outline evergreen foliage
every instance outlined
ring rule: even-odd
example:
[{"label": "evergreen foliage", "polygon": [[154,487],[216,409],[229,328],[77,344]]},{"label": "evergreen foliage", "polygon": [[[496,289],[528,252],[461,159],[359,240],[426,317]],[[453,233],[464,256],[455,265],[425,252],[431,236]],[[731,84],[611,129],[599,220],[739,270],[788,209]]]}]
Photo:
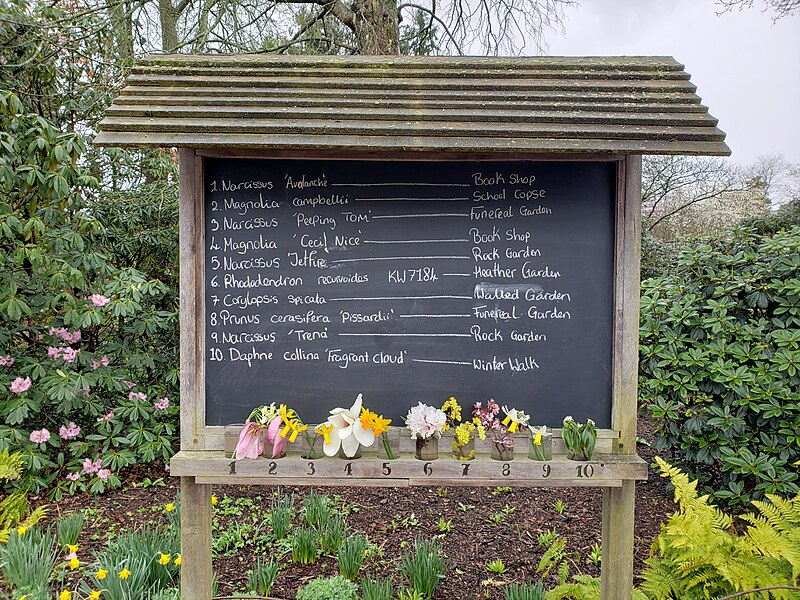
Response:
[{"label": "evergreen foliage", "polygon": [[[174,289],[130,266],[115,266],[107,232],[122,229],[122,207],[106,228],[95,218],[100,211],[97,180],[82,167],[85,148],[79,137],[62,133],[42,117],[27,112],[15,95],[0,91],[0,337],[0,449],[20,450],[23,480],[17,482],[36,494],[47,488],[52,497],[87,489],[95,493],[119,484],[118,470],[133,464],[171,458],[176,440],[178,363],[177,294]],[[142,264],[148,269],[155,258]],[[109,213],[114,207],[101,207]]]},{"label": "evergreen foliage", "polygon": [[[29,505],[26,492],[16,491],[0,499],[0,545],[8,542],[11,532],[19,526],[28,529],[43,519],[46,515],[46,507],[40,505],[29,514]],[[0,481],[19,480],[22,467],[22,461],[19,453],[10,454],[7,448],[0,452]]]},{"label": "evergreen foliage", "polygon": [[649,405],[659,422],[654,445],[658,450],[671,451],[673,459],[701,480],[703,490],[734,505],[775,493],[792,494],[798,492],[798,462],[800,458],[800,226],[768,237],[758,235],[752,228],[735,229],[727,240],[706,240],[684,249],[678,260],[678,271],[673,275],[646,280],[642,285],[640,355],[640,392],[642,401]]}]

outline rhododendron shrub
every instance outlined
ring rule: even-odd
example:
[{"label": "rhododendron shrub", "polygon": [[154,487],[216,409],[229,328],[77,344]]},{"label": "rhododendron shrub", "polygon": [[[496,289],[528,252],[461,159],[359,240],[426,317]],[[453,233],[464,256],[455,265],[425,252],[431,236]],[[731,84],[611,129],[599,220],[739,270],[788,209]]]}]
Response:
[{"label": "rhododendron shrub", "polygon": [[[25,114],[14,95],[0,91],[0,360],[0,448],[22,453],[23,479],[16,485],[57,498],[77,490],[101,491],[120,484],[120,470],[137,463],[169,459],[175,450],[177,431],[177,294],[167,284],[135,268],[116,253],[118,230],[97,220],[97,214],[124,213],[125,208],[111,206],[95,180],[81,166],[84,149],[78,138],[58,131],[40,117]],[[146,238],[128,223],[127,236]],[[117,222],[125,222],[125,214],[117,216]]]}]

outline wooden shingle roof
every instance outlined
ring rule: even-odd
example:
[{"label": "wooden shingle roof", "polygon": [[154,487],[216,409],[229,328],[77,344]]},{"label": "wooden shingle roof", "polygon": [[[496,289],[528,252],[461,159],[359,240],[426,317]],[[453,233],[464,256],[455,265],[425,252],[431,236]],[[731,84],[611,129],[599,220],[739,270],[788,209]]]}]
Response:
[{"label": "wooden shingle roof", "polygon": [[701,101],[683,66],[671,57],[517,58],[213,55],[164,55],[147,57],[133,69],[119,95],[100,124],[95,144],[107,146],[163,146],[276,150],[299,149],[390,152],[570,153],[730,155],[722,132]]}]

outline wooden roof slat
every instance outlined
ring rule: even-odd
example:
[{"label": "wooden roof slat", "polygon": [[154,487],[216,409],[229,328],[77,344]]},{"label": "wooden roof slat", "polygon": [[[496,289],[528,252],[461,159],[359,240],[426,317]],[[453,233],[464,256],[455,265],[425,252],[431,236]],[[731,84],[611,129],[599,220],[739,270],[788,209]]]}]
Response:
[{"label": "wooden roof slat", "polygon": [[[466,135],[482,137],[569,137],[580,139],[596,137],[607,139],[674,139],[672,128],[637,124],[631,125],[612,125],[577,123],[568,125],[544,123],[494,122],[489,123],[398,120],[390,122],[380,121],[356,121],[304,119],[255,119],[217,118],[212,122],[202,119],[185,118],[175,123],[152,118],[134,117],[120,118],[109,116],[104,121],[106,131],[137,129],[159,132],[194,130],[197,134],[208,133],[257,133],[270,134],[292,132],[314,135],[353,133],[394,136],[404,132],[424,136],[449,135]],[[724,135],[713,127],[685,127],[686,134],[697,140],[709,140],[724,139]]]},{"label": "wooden roof slat", "polygon": [[[425,105],[416,107],[406,106],[416,121],[473,122],[502,122],[510,120],[516,123],[561,123],[639,125],[673,125],[716,126],[717,120],[704,113],[687,114],[679,113],[649,113],[643,114],[628,112],[576,110],[565,111],[549,110],[526,110],[514,109],[498,111],[491,108],[477,109],[433,108]],[[407,119],[408,115],[391,108],[362,107],[358,113],[341,111],[340,107],[316,107],[313,111],[307,106],[272,106],[273,118],[358,120],[363,121],[395,121]],[[108,109],[107,115],[117,117],[189,119],[204,115],[208,109],[204,106],[126,106],[118,104]],[[263,107],[234,106],[216,106],[215,113],[218,119],[257,119],[263,116]]]},{"label": "wooden roof slat", "polygon": [[729,154],[722,131],[701,101],[682,64],[669,57],[537,57],[533,58],[314,56],[200,56],[149,56],[134,68],[120,94],[102,122],[96,143],[107,145],[179,146],[283,149],[308,148],[390,152],[423,152],[456,149],[486,153],[507,153],[516,149],[528,153],[608,153]]}]

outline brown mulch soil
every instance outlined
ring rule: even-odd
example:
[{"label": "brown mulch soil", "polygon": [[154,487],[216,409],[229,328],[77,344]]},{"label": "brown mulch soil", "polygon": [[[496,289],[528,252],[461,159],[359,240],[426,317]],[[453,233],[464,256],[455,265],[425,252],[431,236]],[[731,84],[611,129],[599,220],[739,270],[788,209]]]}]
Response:
[{"label": "brown mulch soil", "polygon": [[[593,546],[601,542],[602,491],[595,488],[352,488],[320,488],[316,491],[334,496],[337,508],[346,515],[349,533],[362,532],[376,548],[362,568],[362,574],[392,576],[397,586],[401,583],[398,567],[401,555],[416,537],[437,538],[450,562],[450,567],[435,599],[472,598],[503,598],[501,583],[538,579],[537,566],[544,552],[537,540],[538,535],[552,529],[568,540],[568,549],[572,556],[571,574],[581,573],[599,576],[599,566],[587,559]],[[101,548],[113,534],[150,523],[165,523],[164,505],[175,500],[179,481],[165,476],[161,487],[142,483],[162,476],[165,471],[138,469],[123,489],[98,497],[85,495],[69,498],[51,506],[51,517],[81,509],[94,508],[79,541],[82,555]],[[665,489],[665,481],[652,471],[648,480],[636,484],[635,571],[640,573],[662,522],[675,510],[671,494]],[[262,522],[278,489],[267,486],[226,486],[213,488],[220,502],[215,509],[215,519],[220,523],[215,536],[233,523]],[[253,544],[254,536],[245,536],[245,547],[218,551],[213,561],[218,577],[218,595],[233,595],[243,590],[248,571],[258,555],[266,559],[281,548],[270,550],[269,541]],[[273,598],[294,598],[298,588],[314,577],[338,574],[335,557],[322,557],[316,565],[304,566],[292,564],[290,552],[281,559],[283,565],[272,591]],[[489,574],[486,563],[500,557],[509,571],[504,575]],[[284,487],[281,492],[294,494],[296,510],[302,505],[302,496],[308,489]],[[640,437],[651,439],[651,423],[640,419]],[[649,464],[655,454],[648,446],[639,445],[639,453]],[[436,526],[440,519],[451,523],[452,532],[438,533]],[[554,509],[558,500],[567,507],[561,515]],[[553,574],[545,580],[549,586],[557,581]],[[489,519],[500,514],[500,523],[492,524]]]}]

